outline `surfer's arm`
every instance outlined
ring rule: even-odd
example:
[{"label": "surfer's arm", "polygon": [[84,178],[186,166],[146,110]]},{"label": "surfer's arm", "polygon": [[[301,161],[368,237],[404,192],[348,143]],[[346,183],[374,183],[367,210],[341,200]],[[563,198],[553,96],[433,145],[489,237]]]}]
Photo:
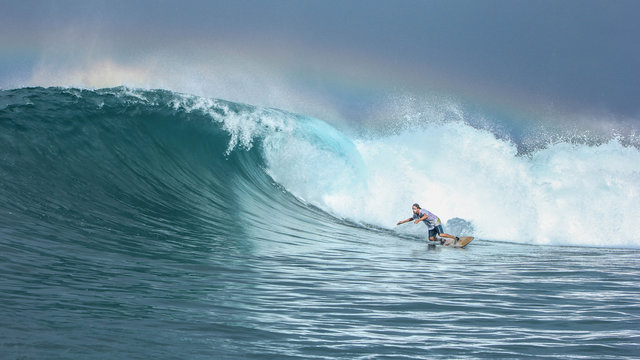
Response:
[{"label": "surfer's arm", "polygon": [[[414,221],[416,222],[413,223],[417,224],[421,221],[423,221],[427,219],[427,215],[425,213],[422,217]],[[409,220],[411,220],[410,218]]]},{"label": "surfer's arm", "polygon": [[397,224],[398,225],[400,225],[411,221],[413,219],[411,218],[408,219],[399,221]]}]

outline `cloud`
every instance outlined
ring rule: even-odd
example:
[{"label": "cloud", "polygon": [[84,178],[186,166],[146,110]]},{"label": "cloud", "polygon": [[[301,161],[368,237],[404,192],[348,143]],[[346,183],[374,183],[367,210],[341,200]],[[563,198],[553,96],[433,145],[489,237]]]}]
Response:
[{"label": "cloud", "polygon": [[150,83],[151,75],[151,69],[138,66],[133,66],[121,64],[109,59],[99,60],[99,61],[81,65],[77,67],[67,68],[58,65],[50,64],[40,64],[34,71],[29,81],[30,85],[47,86],[69,86],[95,88],[111,87],[125,85],[144,87],[144,84]]}]

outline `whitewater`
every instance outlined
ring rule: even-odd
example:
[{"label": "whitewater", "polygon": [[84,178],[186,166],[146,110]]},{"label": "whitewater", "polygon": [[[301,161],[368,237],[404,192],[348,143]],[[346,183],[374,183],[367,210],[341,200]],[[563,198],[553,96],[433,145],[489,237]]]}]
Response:
[{"label": "whitewater", "polygon": [[[161,90],[147,90],[122,87],[93,90],[55,87],[0,90],[0,272],[1,352],[8,358],[245,358],[312,359],[557,358],[632,359],[640,350],[639,261],[640,149],[628,136],[590,136],[587,131],[577,139],[541,132],[535,147],[526,148],[516,137],[498,131],[499,120],[481,127],[456,103],[446,119],[433,113],[390,119],[395,125],[367,131],[281,110]],[[428,248],[424,225],[395,225],[410,216],[415,201],[441,217],[446,233],[477,237],[466,249]]]},{"label": "whitewater", "polygon": [[[640,154],[638,147],[623,145],[615,136],[599,145],[557,141],[526,155],[519,155],[516,143],[498,137],[490,131],[474,127],[464,121],[464,114],[448,121],[426,119],[424,124],[408,122],[405,128],[391,135],[351,139],[320,120],[309,118],[302,119],[280,112],[249,111],[221,119],[213,115],[231,135],[227,153],[238,145],[249,150],[255,138],[263,141],[266,172],[289,192],[303,201],[312,204],[337,217],[382,228],[393,228],[399,214],[406,214],[410,204],[421,201],[445,220],[457,218],[457,231],[467,231],[471,235],[493,240],[542,244],[600,246],[638,248],[640,244],[637,221],[640,216]],[[197,110],[215,114],[216,105],[203,99],[191,98],[174,103],[188,111]]]}]

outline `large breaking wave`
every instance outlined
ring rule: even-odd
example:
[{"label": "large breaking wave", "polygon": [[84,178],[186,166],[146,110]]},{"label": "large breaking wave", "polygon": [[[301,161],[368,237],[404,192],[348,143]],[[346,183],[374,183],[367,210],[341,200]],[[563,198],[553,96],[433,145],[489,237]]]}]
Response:
[{"label": "large breaking wave", "polygon": [[0,92],[0,160],[2,213],[2,232],[9,237],[30,236],[46,228],[57,234],[73,233],[102,238],[106,245],[112,236],[207,237],[231,247],[240,245],[229,239],[294,237],[301,238],[340,227],[347,219],[349,231],[370,228],[424,236],[424,226],[395,227],[396,221],[409,216],[411,203],[418,202],[447,221],[448,232],[460,232],[489,240],[569,245],[636,247],[640,245],[637,220],[640,216],[640,151],[614,138],[596,143],[555,142],[522,155],[516,143],[464,121],[434,121],[372,136],[347,135],[323,121],[282,111],[158,90],[139,90],[124,88],[89,90],[57,88],[26,88]]}]

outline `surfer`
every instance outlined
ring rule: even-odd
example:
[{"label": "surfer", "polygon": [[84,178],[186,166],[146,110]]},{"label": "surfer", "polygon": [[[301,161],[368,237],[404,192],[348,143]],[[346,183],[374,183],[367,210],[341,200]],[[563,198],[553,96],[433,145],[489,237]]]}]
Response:
[{"label": "surfer", "polygon": [[429,241],[435,241],[437,236],[449,238],[453,239],[457,241],[460,238],[444,233],[441,222],[440,218],[427,210],[421,208],[419,204],[415,203],[412,207],[413,214],[411,218],[404,220],[399,221],[397,224],[398,225],[409,222],[413,220],[416,225],[422,220],[428,228],[429,234]]}]

